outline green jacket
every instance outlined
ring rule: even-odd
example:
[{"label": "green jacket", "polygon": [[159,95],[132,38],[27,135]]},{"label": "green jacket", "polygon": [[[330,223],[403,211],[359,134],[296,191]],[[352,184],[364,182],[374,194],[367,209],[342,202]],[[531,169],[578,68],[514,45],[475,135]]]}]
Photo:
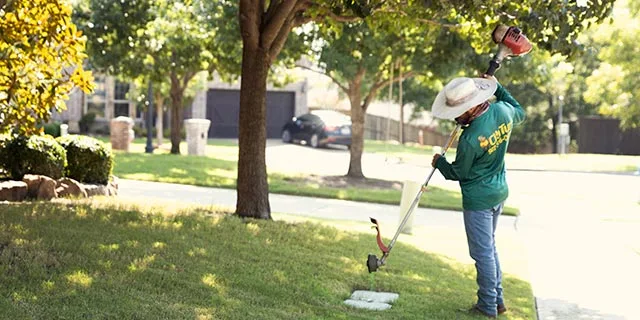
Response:
[{"label": "green jacket", "polygon": [[486,112],[471,122],[469,126],[464,129],[460,137],[455,161],[451,164],[442,156],[436,163],[436,167],[446,179],[459,181],[462,191],[464,211],[488,209],[504,201],[508,196],[508,188],[505,176],[506,174],[504,158],[508,146],[508,142],[513,126],[522,123],[525,118],[525,112],[518,102],[514,99],[508,91],[499,84],[495,93],[496,99]]}]

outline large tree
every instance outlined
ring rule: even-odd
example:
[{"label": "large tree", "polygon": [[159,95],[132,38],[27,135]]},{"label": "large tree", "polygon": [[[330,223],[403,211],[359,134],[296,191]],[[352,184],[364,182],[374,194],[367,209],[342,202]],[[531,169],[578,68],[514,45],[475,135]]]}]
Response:
[{"label": "large tree", "polygon": [[247,217],[270,219],[271,213],[268,196],[268,186],[265,157],[266,137],[266,84],[270,69],[281,52],[293,28],[314,21],[322,21],[326,18],[337,20],[356,20],[371,13],[372,6],[362,6],[347,0],[344,4],[334,1],[323,1],[317,2],[297,0],[274,1],[252,0],[240,0],[239,15],[240,27],[243,45],[240,108],[239,119],[239,147],[236,214]]},{"label": "large tree", "polygon": [[91,73],[83,70],[82,63],[85,56],[85,39],[70,20],[72,7],[65,1],[57,0],[0,0],[0,133],[13,129],[22,134],[29,134],[37,131],[37,124],[48,121],[52,110],[61,111],[65,109],[65,99],[75,85],[88,92],[93,86]]},{"label": "large tree", "polygon": [[171,153],[179,154],[185,95],[185,91],[196,74],[201,71],[216,72],[223,75],[236,72],[239,65],[239,38],[237,32],[238,24],[229,16],[236,12],[236,5],[223,1],[183,0],[149,0],[127,1],[89,0],[90,4],[86,12],[77,15],[85,22],[84,26],[89,38],[89,50],[93,65],[99,69],[109,73],[130,78],[144,77],[146,81],[159,82],[168,82],[171,114]]}]

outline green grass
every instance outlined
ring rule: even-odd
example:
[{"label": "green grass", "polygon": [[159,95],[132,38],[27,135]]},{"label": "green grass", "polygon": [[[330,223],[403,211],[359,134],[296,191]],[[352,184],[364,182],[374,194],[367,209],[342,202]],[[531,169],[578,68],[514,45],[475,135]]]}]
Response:
[{"label": "green grass", "polygon": [[[134,152],[127,153],[121,152],[116,152],[114,174],[121,178],[150,181],[173,183],[232,189],[236,187],[237,165],[234,160],[222,160],[233,158],[235,147],[225,146],[210,147],[207,157],[180,156],[168,154],[149,154]],[[400,204],[401,190],[360,188],[351,187],[345,188],[335,188],[323,186],[313,182],[309,182],[300,176],[294,176],[275,173],[269,173],[269,189],[271,193],[318,197],[386,204]],[[461,210],[461,195],[459,191],[453,191],[431,186],[420,201],[420,207],[450,210]],[[512,207],[505,207],[504,215],[517,215],[520,210]]]},{"label": "green grass", "polygon": [[[154,208],[136,208],[119,204],[28,203],[4,206],[0,216],[0,309],[5,319],[378,319],[474,319],[457,311],[474,303],[476,286],[473,266],[460,264],[445,257],[427,253],[400,242],[396,247],[393,261],[375,275],[375,290],[398,292],[400,297],[391,310],[380,312],[362,311],[345,306],[343,302],[354,289],[370,289],[370,279],[364,263],[367,253],[375,250],[374,235],[343,231],[317,224],[246,220],[205,209],[193,209],[177,214]],[[530,284],[506,274],[504,283],[510,319],[535,319],[534,303]]]},{"label": "green grass", "polygon": [[406,154],[421,155],[425,154],[432,155],[433,150],[432,146],[425,145],[411,144],[402,145],[398,143],[392,143],[376,140],[365,140],[365,144],[364,148],[365,152],[369,153],[373,153],[386,154],[393,156],[401,156]]}]

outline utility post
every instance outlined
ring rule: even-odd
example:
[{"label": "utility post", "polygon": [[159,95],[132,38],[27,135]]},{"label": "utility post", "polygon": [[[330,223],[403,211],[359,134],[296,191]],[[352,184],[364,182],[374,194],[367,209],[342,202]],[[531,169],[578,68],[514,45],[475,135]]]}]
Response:
[{"label": "utility post", "polygon": [[152,142],[152,132],[153,124],[152,126],[153,108],[153,95],[152,82],[149,78],[147,97],[147,113],[145,121],[147,132],[147,137],[145,151],[147,153],[153,153],[154,148]]},{"label": "utility post", "polygon": [[559,103],[558,120],[556,128],[557,146],[557,150],[558,154],[564,154],[565,152],[564,147],[565,143],[564,142],[564,138],[562,134],[563,114],[563,102],[564,98],[563,95],[559,95],[558,97]]}]

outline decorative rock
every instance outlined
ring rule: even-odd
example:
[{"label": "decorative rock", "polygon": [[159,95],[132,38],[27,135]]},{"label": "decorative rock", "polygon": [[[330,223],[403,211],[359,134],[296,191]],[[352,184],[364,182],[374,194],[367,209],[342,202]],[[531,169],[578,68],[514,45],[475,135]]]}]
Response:
[{"label": "decorative rock", "polygon": [[117,196],[119,185],[118,187],[119,182],[119,178],[116,178],[118,177],[111,175],[109,180],[107,189],[108,193],[107,195],[112,196]]},{"label": "decorative rock", "polygon": [[356,300],[385,303],[392,303],[399,298],[399,294],[395,293],[385,292],[378,292],[362,290],[357,290],[352,293],[351,299]]},{"label": "decorative rock", "polygon": [[87,193],[87,196],[91,197],[92,196],[105,196],[109,195],[108,186],[104,185],[93,185],[85,184],[84,187]]},{"label": "decorative rock", "polygon": [[23,177],[22,181],[27,184],[27,197],[32,198],[36,198],[42,181],[43,176],[39,175],[27,174]]},{"label": "decorative rock", "polygon": [[391,308],[391,305],[386,303],[374,302],[370,302],[359,300],[348,299],[343,302],[348,305],[356,308],[372,310],[377,311],[381,311],[386,310]]},{"label": "decorative rock", "polygon": [[56,191],[59,197],[66,197],[70,196],[74,197],[87,198],[87,193],[83,185],[76,181],[70,178],[63,178],[58,180],[57,184]]},{"label": "decorative rock", "polygon": [[45,176],[41,176],[40,180],[41,182],[37,192],[36,198],[39,200],[50,200],[58,196],[56,189],[57,184],[55,180],[51,178]]},{"label": "decorative rock", "polygon": [[4,182],[0,182],[0,201],[21,201],[25,199],[27,195],[28,188],[26,183],[21,181],[6,181]]},{"label": "decorative rock", "polygon": [[393,302],[399,298],[399,295],[395,293],[383,292],[378,292],[359,290],[355,290],[349,300],[345,300],[344,303],[351,306],[358,308],[380,311],[390,309]]}]

